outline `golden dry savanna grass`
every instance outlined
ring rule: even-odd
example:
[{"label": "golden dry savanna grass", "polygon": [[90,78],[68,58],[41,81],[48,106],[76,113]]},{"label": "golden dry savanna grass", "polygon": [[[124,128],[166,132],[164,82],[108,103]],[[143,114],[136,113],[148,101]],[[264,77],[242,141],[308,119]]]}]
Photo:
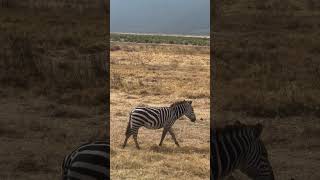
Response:
[{"label": "golden dry savanna grass", "polygon": [[[209,83],[210,79],[209,64],[209,47],[201,47],[169,45],[171,46],[119,43],[113,43],[111,46],[111,61],[110,66],[111,72],[111,99],[110,106],[111,110],[110,129],[111,151],[111,179],[209,179],[210,164],[209,155],[210,147],[209,143],[210,139],[209,102],[210,92]],[[168,133],[161,148],[158,145],[161,136],[162,130],[151,130],[144,128],[139,129],[138,141],[142,150],[136,150],[132,136],[128,142],[127,146],[124,150],[122,146],[125,136],[125,132],[127,125],[129,112],[135,107],[139,105],[160,106],[168,106],[175,101],[185,99],[189,99],[193,100],[193,106],[198,120],[194,123],[186,118],[177,121],[173,127],[178,141],[181,147],[176,147]]]},{"label": "golden dry savanna grass", "polygon": [[[316,180],[320,179],[320,148],[319,144],[320,132],[320,115],[319,110],[320,98],[319,70],[320,48],[320,38],[318,29],[320,13],[319,1],[290,0],[280,1],[269,0],[259,1],[244,0],[231,3],[219,1],[217,6],[219,15],[213,21],[211,31],[217,33],[214,40],[214,48],[212,56],[217,62],[217,70],[214,96],[216,97],[215,114],[216,126],[222,126],[232,123],[236,120],[250,124],[262,123],[264,127],[262,139],[268,151],[270,161],[274,171],[275,179],[280,180],[297,179]],[[235,171],[234,180],[246,180],[249,178],[240,173]]]},{"label": "golden dry savanna grass", "polygon": [[[107,42],[104,38],[106,33],[105,18],[97,13],[99,11],[84,10],[82,15],[75,9],[62,9],[40,8],[32,9],[12,7],[8,8],[0,8],[0,42],[1,46],[0,57],[0,180],[54,180],[61,179],[61,167],[64,157],[81,144],[90,141],[105,139],[104,135],[106,131],[105,125],[107,114],[105,110],[107,89],[106,84],[105,71],[98,72],[101,66],[90,66],[94,65],[86,62],[105,62]],[[97,54],[101,54],[101,58],[95,58]]]}]

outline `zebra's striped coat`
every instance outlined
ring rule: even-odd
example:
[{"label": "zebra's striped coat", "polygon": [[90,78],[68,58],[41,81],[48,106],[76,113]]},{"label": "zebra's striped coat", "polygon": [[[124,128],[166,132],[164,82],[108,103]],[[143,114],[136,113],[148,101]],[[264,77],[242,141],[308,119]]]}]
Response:
[{"label": "zebra's striped coat", "polygon": [[[244,125],[238,121],[233,125],[229,125],[224,128],[220,128],[216,129],[216,139],[215,139],[217,150],[212,148],[211,156],[215,156],[219,153],[219,158],[213,158],[219,161],[213,164],[219,164],[218,168],[216,167],[211,167],[215,170],[218,170],[218,172],[214,172],[216,180],[218,173],[219,175],[218,179],[222,179],[227,176],[231,174],[235,169],[239,169],[250,178],[256,180],[274,180],[274,176],[271,164],[270,164],[267,151],[260,137],[263,127],[261,124],[251,125]],[[212,145],[216,145],[213,142]]]},{"label": "zebra's striped coat", "polygon": [[65,156],[62,166],[62,179],[65,180],[105,180],[109,179],[109,166],[110,168],[109,161],[110,157],[109,156],[109,142],[105,141],[95,141],[97,142],[83,144],[74,150],[69,154]]},{"label": "zebra's striped coat", "polygon": [[168,131],[173,139],[176,145],[179,146],[172,128],[173,125],[177,119],[184,115],[188,117],[194,123],[196,119],[193,109],[192,105],[192,101],[188,101],[184,100],[185,101],[179,101],[174,103],[169,107],[137,107],[131,111],[129,116],[129,120],[126,132],[126,137],[123,145],[123,149],[126,145],[129,138],[132,134],[137,148],[140,149],[137,139],[138,131],[140,127],[145,127],[149,129],[158,129],[163,128],[163,131],[159,146],[161,146],[164,138]]}]

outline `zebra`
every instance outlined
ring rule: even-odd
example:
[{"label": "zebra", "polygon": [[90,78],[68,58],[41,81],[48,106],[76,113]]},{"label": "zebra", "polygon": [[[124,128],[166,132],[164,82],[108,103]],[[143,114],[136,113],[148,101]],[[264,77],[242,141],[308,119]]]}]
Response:
[{"label": "zebra", "polygon": [[82,145],[78,147],[69,154],[65,156],[62,165],[62,180],[105,180],[110,179],[109,172],[110,165],[109,162],[110,157],[109,156],[109,142],[105,141],[97,141],[95,142],[87,143]]},{"label": "zebra", "polygon": [[[274,176],[272,168],[268,158],[268,153],[260,137],[263,129],[263,127],[260,123],[253,125],[246,125],[241,123],[238,121],[233,125],[229,125],[224,128],[216,128],[216,139],[212,139],[211,156],[217,156],[218,163],[214,163],[219,167],[211,167],[212,170],[216,170],[219,172],[211,172],[213,178],[217,179],[223,179],[236,169],[240,169],[241,172],[245,174],[250,178],[254,180],[274,180]],[[219,150],[216,151],[215,147]]]},{"label": "zebra", "polygon": [[145,127],[149,129],[158,129],[163,128],[163,131],[159,145],[161,146],[166,135],[168,131],[169,132],[173,140],[178,147],[180,146],[177,140],[173,131],[172,127],[176,120],[184,115],[189,118],[192,122],[196,122],[196,117],[192,105],[192,101],[182,100],[184,101],[179,101],[172,104],[168,107],[137,107],[133,109],[129,115],[129,120],[126,131],[125,136],[125,140],[123,144],[124,149],[130,136],[132,135],[137,149],[140,149],[137,139],[138,131],[141,126]]}]

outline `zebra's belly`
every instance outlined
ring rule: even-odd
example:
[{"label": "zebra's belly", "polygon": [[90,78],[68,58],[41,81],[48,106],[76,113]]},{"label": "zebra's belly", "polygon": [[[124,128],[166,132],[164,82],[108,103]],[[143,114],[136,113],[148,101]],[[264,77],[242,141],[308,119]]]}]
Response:
[{"label": "zebra's belly", "polygon": [[148,129],[159,129],[163,127],[158,126],[154,126],[149,124],[145,124],[144,127]]}]

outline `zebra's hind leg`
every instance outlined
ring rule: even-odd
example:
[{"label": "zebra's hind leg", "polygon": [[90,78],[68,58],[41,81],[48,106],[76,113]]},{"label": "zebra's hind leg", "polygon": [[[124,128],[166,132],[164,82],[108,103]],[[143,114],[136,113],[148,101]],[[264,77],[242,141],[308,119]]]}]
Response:
[{"label": "zebra's hind leg", "polygon": [[140,149],[137,139],[137,134],[134,134],[133,136],[136,146],[137,149]]},{"label": "zebra's hind leg", "polygon": [[130,134],[126,134],[126,137],[124,143],[122,147],[125,148],[126,145],[128,140],[131,135]]},{"label": "zebra's hind leg", "polygon": [[166,135],[168,131],[165,127],[163,130],[162,136],[160,141],[159,146],[161,146]]},{"label": "zebra's hind leg", "polygon": [[172,137],[172,138],[177,146],[180,147],[180,146],[177,140],[176,139],[175,135],[171,127],[169,130],[169,132]]},{"label": "zebra's hind leg", "polygon": [[131,125],[130,127],[131,123],[131,114],[130,114],[128,123],[125,134],[126,137],[123,145],[123,147],[124,149],[126,145],[129,138],[133,133],[132,132]]}]

